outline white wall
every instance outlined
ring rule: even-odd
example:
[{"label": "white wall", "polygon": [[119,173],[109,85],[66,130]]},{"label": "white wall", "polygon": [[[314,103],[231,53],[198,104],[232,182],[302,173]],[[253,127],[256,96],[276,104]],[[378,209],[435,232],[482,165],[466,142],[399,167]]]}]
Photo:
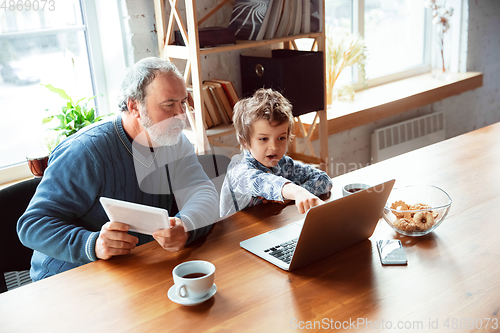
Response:
[{"label": "white wall", "polygon": [[[447,128],[446,137],[450,138],[500,121],[500,89],[500,0],[469,0],[468,5],[469,14],[468,21],[467,56],[466,70],[484,72],[483,87],[422,107],[379,121],[329,136],[330,176],[335,176],[346,171],[352,171],[353,167],[365,166],[370,163],[371,154],[370,149],[371,134],[374,129],[433,112],[444,111]],[[134,61],[149,56],[158,56],[158,51],[153,2],[138,0],[120,0],[129,13],[124,18],[128,23]],[[240,93],[239,52],[210,55],[203,58],[202,79],[219,76],[230,80],[236,83],[236,88]],[[197,1],[198,19],[210,8],[214,0]],[[222,15],[206,23],[228,25]],[[315,149],[319,150],[318,142],[314,142]]]},{"label": "white wall", "polygon": [[120,7],[120,13],[122,16],[123,28],[127,45],[126,52],[126,56],[129,66],[134,63],[143,58],[159,55],[158,48],[158,42],[156,32],[156,26],[154,8],[154,1],[132,0],[118,0]]},{"label": "white wall", "polygon": [[[483,87],[447,98],[441,101],[372,123],[329,136],[329,160],[328,171],[331,177],[365,166],[370,163],[371,155],[371,133],[378,128],[433,112],[444,111],[447,128],[445,137],[450,138],[500,121],[500,1],[494,0],[472,0],[468,2],[469,10],[467,48],[467,61],[466,70],[482,72],[484,76]],[[319,143],[314,142],[315,149],[319,152]]]},{"label": "white wall", "polygon": [[[156,28],[156,19],[154,13],[154,5],[152,1],[134,0],[119,0],[122,10],[122,18],[126,37],[130,42],[126,57],[133,60],[135,62],[146,57],[159,55]],[[227,79],[235,83],[235,87],[238,93],[241,93],[239,62],[239,57],[240,51],[233,51],[220,54],[211,54],[202,57],[202,80],[207,80],[211,78],[220,78]],[[202,24],[201,27],[208,26],[228,26],[232,9],[231,5],[225,5],[222,9]],[[218,0],[197,0],[197,18],[199,20],[215,6],[221,1]],[[185,1],[179,0],[179,10],[182,17],[184,17],[183,2]],[[167,14],[169,8],[167,4]],[[178,66],[181,71],[183,70]]]},{"label": "white wall", "polygon": [[500,121],[500,1],[492,0],[471,0],[469,3],[469,24],[467,69],[471,71],[479,71],[484,73],[484,78],[483,87],[477,90],[473,104],[469,104],[473,115],[467,118],[467,126],[456,133],[455,135],[491,124]]}]

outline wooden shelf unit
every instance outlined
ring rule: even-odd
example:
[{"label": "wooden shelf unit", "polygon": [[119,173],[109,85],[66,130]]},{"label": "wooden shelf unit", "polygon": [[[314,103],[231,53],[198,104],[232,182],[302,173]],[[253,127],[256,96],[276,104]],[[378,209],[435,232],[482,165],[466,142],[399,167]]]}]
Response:
[{"label": "wooden shelf unit", "polygon": [[[186,84],[190,84],[193,89],[193,94],[195,118],[191,126],[196,135],[190,135],[197,151],[201,153],[210,149],[210,144],[218,145],[213,139],[228,135],[234,134],[234,127],[230,125],[221,125],[205,130],[202,103],[202,97],[201,56],[209,54],[240,50],[278,44],[283,48],[298,49],[294,40],[304,38],[311,38],[315,40],[313,47],[319,51],[325,51],[324,23],[322,25],[322,32],[309,33],[277,38],[270,40],[248,41],[239,41],[235,44],[204,48],[199,47],[198,25],[224,5],[230,0],[223,0],[208,14],[200,20],[197,19],[196,0],[184,0],[186,13],[186,22],[182,21],[178,8],[179,0],[168,0],[171,9],[167,20],[167,15],[163,0],[154,0],[156,20],[160,57],[168,60],[172,58],[187,60],[184,70],[184,77]],[[296,118],[296,130],[302,131],[300,137],[304,137],[306,141],[305,147],[310,150],[308,155],[303,152],[296,152],[295,142],[289,150],[288,155],[298,157],[308,163],[315,163],[321,166],[326,164],[328,157],[328,138],[326,116],[326,108],[317,112],[315,117],[318,121],[318,131],[320,143],[320,154],[318,158],[314,152],[310,140],[316,124],[310,127],[310,133],[306,131],[299,118]],[[173,45],[174,25],[180,30],[185,46]],[[324,22],[324,8],[323,15],[322,22]],[[322,85],[326,88],[326,82]],[[324,103],[326,105],[326,93]],[[325,55],[322,60],[325,62]]]}]

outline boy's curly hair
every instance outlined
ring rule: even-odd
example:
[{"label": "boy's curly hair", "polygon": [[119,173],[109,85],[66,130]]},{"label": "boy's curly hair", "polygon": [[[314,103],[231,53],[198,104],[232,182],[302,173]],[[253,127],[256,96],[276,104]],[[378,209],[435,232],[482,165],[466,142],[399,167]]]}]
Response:
[{"label": "boy's curly hair", "polygon": [[239,143],[243,146],[249,145],[253,132],[253,124],[257,121],[263,119],[267,120],[271,126],[281,125],[288,122],[288,129],[287,133],[288,143],[292,141],[292,134],[294,126],[294,120],[292,112],[292,104],[280,93],[272,89],[267,89],[261,88],[255,92],[253,96],[249,98],[242,99],[234,106],[233,121],[236,132],[236,136]]}]

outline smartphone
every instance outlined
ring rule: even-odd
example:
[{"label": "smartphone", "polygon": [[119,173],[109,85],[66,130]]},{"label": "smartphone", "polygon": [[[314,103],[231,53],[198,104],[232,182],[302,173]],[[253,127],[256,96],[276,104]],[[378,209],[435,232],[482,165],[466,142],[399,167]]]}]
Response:
[{"label": "smartphone", "polygon": [[377,240],[377,246],[381,262],[384,265],[407,265],[407,258],[404,249],[401,244],[400,240],[396,240]]}]

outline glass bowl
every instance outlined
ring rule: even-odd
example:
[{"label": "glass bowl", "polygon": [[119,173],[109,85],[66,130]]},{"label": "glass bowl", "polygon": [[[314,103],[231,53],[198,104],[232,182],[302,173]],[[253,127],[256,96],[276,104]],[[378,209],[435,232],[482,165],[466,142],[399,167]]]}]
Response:
[{"label": "glass bowl", "polygon": [[385,206],[382,215],[385,221],[398,233],[409,236],[423,236],[435,230],[443,221],[446,217],[450,209],[452,201],[449,195],[443,190],[438,187],[430,185],[412,185],[393,189]]}]

